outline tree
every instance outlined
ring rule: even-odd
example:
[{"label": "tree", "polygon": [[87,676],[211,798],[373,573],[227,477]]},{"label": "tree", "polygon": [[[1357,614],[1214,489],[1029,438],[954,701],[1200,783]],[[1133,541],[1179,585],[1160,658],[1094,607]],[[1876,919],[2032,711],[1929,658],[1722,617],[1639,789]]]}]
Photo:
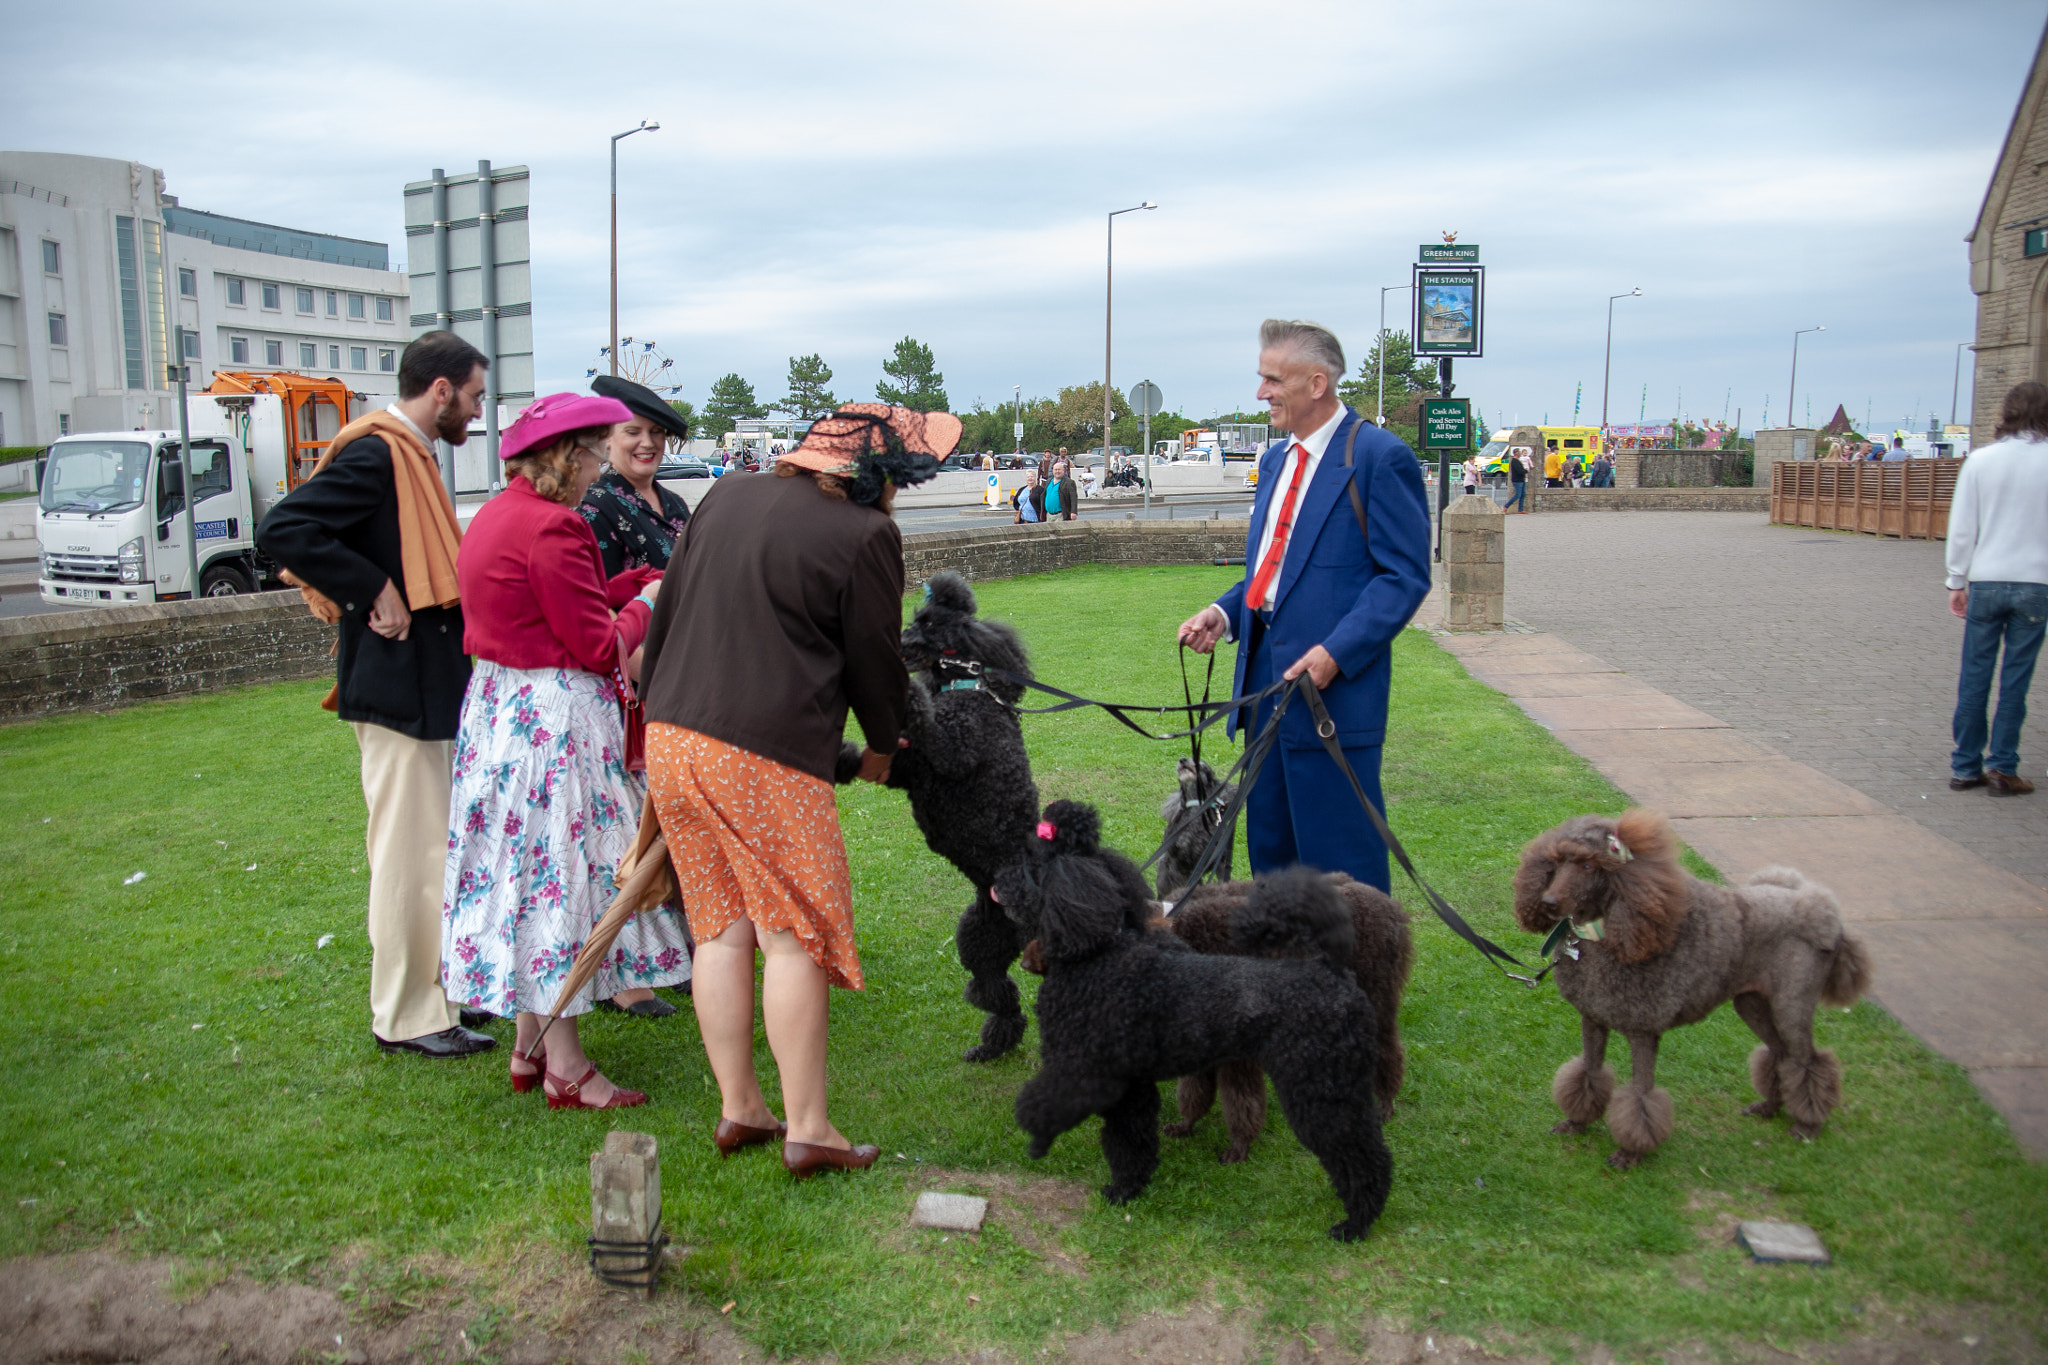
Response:
[{"label": "tree", "polygon": [[1338,384],[1339,397],[1367,418],[1375,418],[1378,413],[1381,351],[1385,352],[1385,412],[1391,417],[1415,394],[1434,395],[1437,391],[1437,370],[1433,360],[1416,360],[1409,335],[1390,329],[1381,334],[1361,363],[1356,377]]},{"label": "tree", "polygon": [[827,387],[834,373],[818,353],[801,357],[790,357],[787,381],[789,394],[774,404],[775,409],[801,420],[814,420],[829,414],[838,407],[838,401]]},{"label": "tree", "polygon": [[931,348],[907,336],[895,345],[893,357],[882,366],[883,370],[895,383],[879,382],[875,392],[881,401],[924,412],[948,410],[949,401],[943,385],[943,375],[937,371]]},{"label": "tree", "polygon": [[730,373],[713,382],[703,415],[704,435],[714,440],[733,430],[739,419],[766,417],[768,410],[758,402],[751,384],[735,373]]},{"label": "tree", "polygon": [[[1048,424],[1057,434],[1062,444],[1078,451],[1102,443],[1104,403],[1102,382],[1094,381],[1087,384],[1062,388],[1049,416]],[[1132,411],[1122,394],[1111,392],[1112,419],[1127,417]]]},{"label": "tree", "polygon": [[701,420],[698,416],[693,405],[689,400],[679,399],[671,399],[668,404],[686,424],[693,436],[703,435],[700,429]]}]

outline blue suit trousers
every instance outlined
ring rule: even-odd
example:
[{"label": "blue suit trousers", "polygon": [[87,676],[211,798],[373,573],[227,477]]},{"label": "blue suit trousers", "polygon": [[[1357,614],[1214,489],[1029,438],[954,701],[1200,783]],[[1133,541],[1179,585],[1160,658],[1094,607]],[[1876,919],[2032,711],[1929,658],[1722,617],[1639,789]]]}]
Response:
[{"label": "blue suit trousers", "polygon": [[[1391,891],[1387,849],[1359,804],[1346,778],[1323,749],[1291,750],[1277,745],[1268,756],[1245,802],[1247,851],[1254,876],[1303,863],[1323,871],[1341,871],[1386,893]],[[1386,811],[1380,783],[1382,747],[1345,747],[1344,754],[1376,808]],[[1256,691],[1275,680],[1294,660],[1276,661],[1262,630],[1247,670],[1246,691]],[[1256,735],[1278,700],[1263,703],[1252,733]],[[1297,695],[1290,707],[1306,705]]]}]

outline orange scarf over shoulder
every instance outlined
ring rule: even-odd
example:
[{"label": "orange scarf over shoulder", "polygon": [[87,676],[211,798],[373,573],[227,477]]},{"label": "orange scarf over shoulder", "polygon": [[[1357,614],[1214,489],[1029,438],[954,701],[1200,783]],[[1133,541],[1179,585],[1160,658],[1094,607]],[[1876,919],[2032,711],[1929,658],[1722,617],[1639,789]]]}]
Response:
[{"label": "orange scarf over shoulder", "polygon": [[[342,448],[368,434],[384,438],[391,452],[400,534],[404,593],[410,610],[455,604],[459,598],[456,569],[461,529],[433,454],[405,421],[387,409],[379,409],[349,423],[332,439],[309,477],[318,475]],[[287,572],[286,579],[298,587],[312,613],[329,624],[339,620],[341,612],[327,596]]]}]

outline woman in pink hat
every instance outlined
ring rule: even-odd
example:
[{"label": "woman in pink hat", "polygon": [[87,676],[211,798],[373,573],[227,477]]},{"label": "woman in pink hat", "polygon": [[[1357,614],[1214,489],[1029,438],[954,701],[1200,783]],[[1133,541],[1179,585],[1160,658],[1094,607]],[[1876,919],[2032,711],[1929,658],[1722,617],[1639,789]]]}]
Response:
[{"label": "woman in pink hat", "polygon": [[687,947],[675,915],[635,917],[642,935],[673,924],[674,944],[651,946],[626,937],[535,1053],[535,1038],[576,955],[613,895],[612,871],[633,840],[643,800],[643,781],[624,767],[624,732],[614,673],[645,639],[658,573],[641,567],[607,579],[594,535],[575,508],[602,468],[608,431],[631,414],[617,399],[562,393],[534,401],[502,437],[507,487],[478,512],[463,540],[456,567],[464,608],[464,649],[475,658],[454,745],[454,772],[443,908],[443,976],[451,999],[518,1019],[509,1075],[515,1092],[543,1088],[550,1108],[613,1108],[644,1104],[646,1094],[613,1085],[584,1054],[573,1016],[627,987],[669,985],[688,977]]}]

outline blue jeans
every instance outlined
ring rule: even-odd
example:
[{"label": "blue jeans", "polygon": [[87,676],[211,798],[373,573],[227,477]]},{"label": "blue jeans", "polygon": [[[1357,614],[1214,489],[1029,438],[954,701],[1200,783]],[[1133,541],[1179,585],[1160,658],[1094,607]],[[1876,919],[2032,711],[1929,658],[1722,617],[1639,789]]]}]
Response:
[{"label": "blue jeans", "polygon": [[[1974,582],[1969,585],[1957,704],[1953,721],[1954,749],[1951,764],[1953,777],[1974,779],[1986,768],[2018,776],[2018,745],[2026,714],[2026,698],[2036,661],[2048,628],[2048,584],[2019,582]],[[1987,735],[1986,716],[1994,671],[1999,676],[1999,701]],[[2003,667],[1998,659],[2003,644]]]},{"label": "blue jeans", "polygon": [[1525,480],[1513,483],[1514,494],[1503,507],[1504,512],[1513,510],[1518,504],[1522,504],[1526,509],[1526,498],[1527,484]]}]

